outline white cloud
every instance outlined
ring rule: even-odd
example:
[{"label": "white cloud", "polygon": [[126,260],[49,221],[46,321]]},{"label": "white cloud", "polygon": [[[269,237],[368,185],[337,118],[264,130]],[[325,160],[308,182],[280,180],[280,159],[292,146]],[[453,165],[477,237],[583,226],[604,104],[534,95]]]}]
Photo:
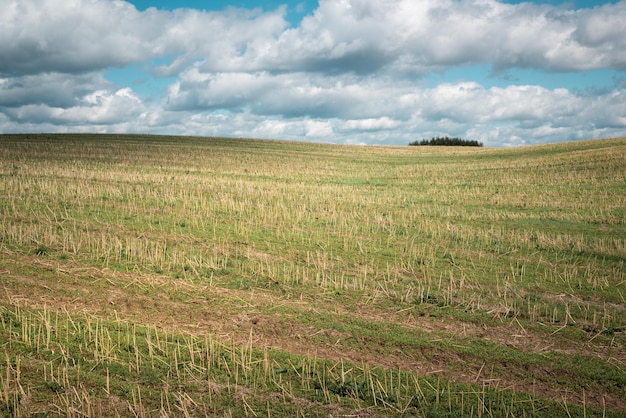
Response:
[{"label": "white cloud", "polygon": [[17,107],[27,104],[44,104],[59,107],[65,107],[72,106],[75,102],[75,98],[84,96],[94,91],[113,87],[112,83],[104,79],[100,73],[89,73],[72,76],[59,73],[42,73],[43,74],[7,77],[0,77],[0,107]]},{"label": "white cloud", "polygon": [[411,110],[399,104],[408,91],[415,88],[413,84],[405,82],[394,84],[382,82],[374,77],[362,78],[347,74],[332,76],[295,72],[273,74],[268,72],[246,73],[202,73],[195,67],[181,74],[180,79],[171,86],[168,93],[167,106],[168,110],[205,110],[226,109],[238,111],[246,110],[258,115],[275,116],[280,115],[291,118],[309,117],[318,118],[340,118],[353,119],[376,118],[382,113],[388,115],[400,113],[397,117],[409,118]]},{"label": "white cloud", "polygon": [[423,114],[430,119],[445,118],[464,123],[477,123],[481,124],[504,121],[550,120],[575,115],[583,109],[581,100],[565,89],[559,89],[549,90],[539,86],[511,86],[504,88],[495,87],[486,89],[474,82],[466,82],[457,84],[443,84],[427,92],[424,97],[424,109]]},{"label": "white cloud", "polygon": [[[127,3],[119,1],[51,0],[40,1],[29,0],[9,0],[4,2],[0,16],[0,60],[0,73],[78,72],[94,70],[140,61],[150,56],[149,42],[157,32],[157,23],[148,15],[143,16]],[[141,32],[145,36],[137,36]]]},{"label": "white cloud", "polygon": [[572,39],[581,45],[586,47],[593,51],[595,56],[594,65],[616,66],[621,69],[626,69],[626,58],[623,53],[626,49],[626,42],[624,22],[624,17],[626,14],[626,2],[623,1],[615,4],[608,4],[601,7],[583,11],[579,13],[579,20],[572,34]]},{"label": "white cloud", "polygon": [[418,73],[453,65],[460,65],[480,62],[493,64],[497,69],[516,67],[566,71],[607,67],[621,69],[626,68],[626,57],[623,53],[626,36],[626,27],[618,22],[626,19],[626,7],[625,3],[609,4],[597,9],[574,11],[524,3],[516,5],[506,4],[493,0],[422,0],[392,0],[384,2],[373,2],[365,0],[342,1],[322,0],[314,15],[305,18],[300,27],[285,31],[276,42],[267,47],[267,53],[258,65],[265,69],[273,68],[364,73],[375,72],[385,68]]},{"label": "white cloud", "polygon": [[417,71],[478,62],[490,63],[502,69],[512,66],[564,70],[574,70],[604,67],[626,69],[626,26],[622,24],[626,17],[626,3],[607,4],[598,8],[575,11],[525,3],[514,5],[491,0],[393,0],[374,2],[367,0],[321,0],[314,14],[304,18],[299,27],[289,28],[285,19],[286,7],[264,13],[259,10],[229,9],[225,12],[205,12],[189,9],[179,9],[172,12],[154,9],[141,12],[125,1],[83,0],[5,0],[0,18],[0,73],[75,72],[95,70],[134,63],[165,56],[179,56],[172,63],[161,68],[162,74],[174,75],[196,60],[202,60],[202,71],[208,72],[281,70],[371,73],[387,68]]},{"label": "white cloud", "polygon": [[164,56],[175,55],[180,57],[172,65],[161,68],[162,75],[172,75],[194,59],[201,58],[211,62],[213,68],[233,69],[243,61],[243,55],[255,53],[258,43],[263,44],[265,37],[278,33],[288,25],[283,17],[285,12],[284,8],[268,13],[238,9],[230,9],[224,13],[198,11],[190,9],[180,9],[173,12],[159,10],[152,8],[140,13],[129,3],[119,0],[4,0],[0,20],[0,74],[55,72],[75,73],[116,67]]},{"label": "white cloud", "polygon": [[76,105],[69,107],[55,107],[44,104],[29,104],[5,110],[5,113],[15,121],[61,124],[91,124],[98,125],[117,124],[125,122],[129,122],[142,115],[145,111],[144,105],[130,89],[126,88],[113,92],[102,90],[93,92],[77,100]]},{"label": "white cloud", "polygon": [[345,121],[342,125],[342,129],[350,131],[360,131],[358,130],[367,131],[372,131],[390,129],[397,128],[401,123],[400,121],[394,120],[386,116],[378,118],[354,119]]},{"label": "white cloud", "polygon": [[275,78],[262,73],[247,73],[243,72],[223,73],[201,73],[197,65],[180,74],[180,80],[170,86],[168,94],[168,108],[172,110],[186,110],[199,108],[207,109],[232,108],[239,109],[245,107],[260,96],[271,94],[271,90],[279,87]]},{"label": "white cloud", "polygon": [[305,123],[306,132],[305,135],[308,138],[316,138],[332,137],[333,133],[333,127],[329,121],[307,120]]},{"label": "white cloud", "polygon": [[[286,6],[268,12],[231,8],[221,12],[205,12],[188,9],[139,11],[123,0],[3,0],[0,16],[0,131],[31,130],[97,130],[242,136],[333,141],[351,143],[405,143],[433,135],[445,134],[471,137],[491,145],[531,143],[571,138],[622,135],[626,129],[626,85],[616,83],[612,91],[580,93],[523,82],[501,87],[487,87],[474,80],[429,86],[421,76],[447,68],[474,65],[491,66],[496,72],[510,68],[527,68],[550,72],[601,69],[626,70],[626,1],[578,10],[529,3],[509,4],[494,0],[321,0],[315,12],[303,18],[300,25],[291,29],[285,19]],[[173,77],[164,97],[144,98],[130,86],[117,86],[103,77],[105,69],[143,63],[158,77]]]}]

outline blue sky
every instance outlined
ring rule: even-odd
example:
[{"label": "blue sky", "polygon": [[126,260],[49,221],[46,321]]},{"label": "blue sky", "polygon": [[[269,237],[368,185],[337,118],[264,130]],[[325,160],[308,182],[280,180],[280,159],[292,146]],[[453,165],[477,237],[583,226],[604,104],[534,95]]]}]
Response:
[{"label": "blue sky", "polygon": [[121,132],[266,138],[353,144],[403,145],[415,140],[444,134],[478,140],[491,147],[512,146],[626,135],[626,1],[605,1],[391,0],[251,1],[177,0],[5,0],[0,3],[0,132]]}]

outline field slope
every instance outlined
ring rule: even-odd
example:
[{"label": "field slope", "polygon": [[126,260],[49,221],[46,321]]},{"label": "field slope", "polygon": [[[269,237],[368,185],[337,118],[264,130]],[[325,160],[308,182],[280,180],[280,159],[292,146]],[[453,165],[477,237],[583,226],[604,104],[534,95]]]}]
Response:
[{"label": "field slope", "polygon": [[364,147],[237,139],[122,135],[0,135],[0,416],[379,416],[624,416],[626,400],[626,138],[507,149],[436,147]]}]

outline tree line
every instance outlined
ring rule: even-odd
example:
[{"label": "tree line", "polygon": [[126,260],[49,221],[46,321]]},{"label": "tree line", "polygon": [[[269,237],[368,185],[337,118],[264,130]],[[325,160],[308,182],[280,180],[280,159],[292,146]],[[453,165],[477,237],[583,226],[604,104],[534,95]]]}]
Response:
[{"label": "tree line", "polygon": [[470,146],[481,147],[484,145],[482,143],[475,140],[469,140],[457,137],[451,138],[447,136],[442,137],[435,137],[428,139],[417,140],[409,143],[410,146]]}]

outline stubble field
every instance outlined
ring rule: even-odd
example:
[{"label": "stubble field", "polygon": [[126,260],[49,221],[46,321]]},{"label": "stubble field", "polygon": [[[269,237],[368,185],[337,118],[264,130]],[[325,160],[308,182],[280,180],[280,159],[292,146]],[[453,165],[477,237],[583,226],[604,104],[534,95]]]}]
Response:
[{"label": "stubble field", "polygon": [[0,140],[0,416],[248,416],[253,417],[336,416],[510,416],[619,417],[626,408],[626,138],[509,149],[438,147],[364,147],[217,138],[158,137],[131,135],[1,135]]}]

